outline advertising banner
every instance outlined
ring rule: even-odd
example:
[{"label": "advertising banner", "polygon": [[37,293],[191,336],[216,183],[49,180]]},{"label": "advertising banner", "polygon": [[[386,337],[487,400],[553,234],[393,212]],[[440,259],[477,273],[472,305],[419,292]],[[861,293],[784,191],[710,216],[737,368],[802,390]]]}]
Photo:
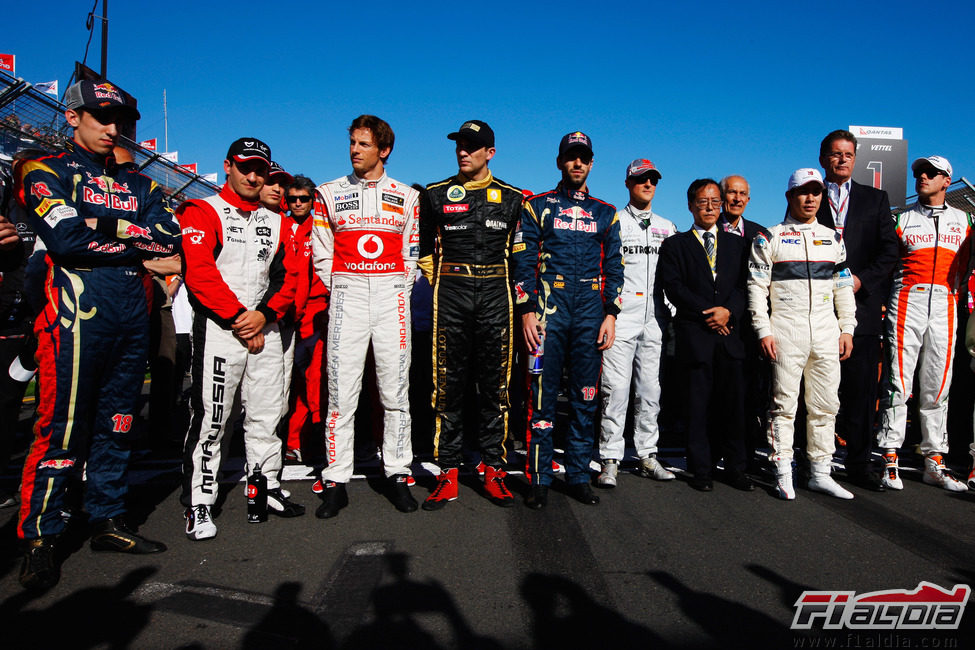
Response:
[{"label": "advertising banner", "polygon": [[907,194],[908,142],[903,139],[903,128],[892,127],[850,126],[849,130],[856,136],[858,143],[857,156],[853,176],[853,180],[859,183],[884,190],[888,193],[891,207],[904,207]]}]

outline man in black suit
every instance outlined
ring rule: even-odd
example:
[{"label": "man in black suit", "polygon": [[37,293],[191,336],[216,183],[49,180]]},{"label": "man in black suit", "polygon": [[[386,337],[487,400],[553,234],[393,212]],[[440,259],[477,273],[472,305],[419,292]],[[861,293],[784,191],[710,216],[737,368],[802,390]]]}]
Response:
[{"label": "man in black suit", "polygon": [[[743,238],[728,233],[717,226],[722,200],[718,183],[711,179],[697,179],[687,190],[688,207],[694,218],[693,229],[666,238],[661,246],[656,278],[676,310],[674,325],[678,358],[686,367],[686,408],[688,469],[692,474],[690,486],[701,491],[712,491],[712,472],[717,460],[724,457],[727,482],[739,490],[753,490],[752,482],[745,475],[742,361],[744,357],[744,347],[740,334],[746,307],[745,297],[747,246]],[[709,414],[720,414],[720,427],[711,432],[717,449],[713,450],[708,430]]]},{"label": "man in black suit", "polygon": [[739,175],[729,175],[721,180],[720,185],[723,201],[723,209],[719,221],[719,226],[726,231],[744,237],[749,247],[757,232],[768,232],[762,225],[744,218],[743,214],[750,199],[750,188],[746,179]]},{"label": "man in black suit", "polygon": [[817,222],[837,231],[843,239],[847,253],[847,265],[853,274],[857,325],[855,330],[853,352],[849,359],[841,362],[840,408],[836,423],[836,434],[847,443],[846,474],[851,483],[875,491],[884,491],[880,478],[869,471],[871,450],[873,445],[878,385],[878,364],[881,357],[882,307],[889,295],[892,271],[899,257],[899,246],[886,192],[851,181],[855,163],[857,143],[855,136],[849,131],[835,130],[821,141],[819,162],[825,171],[827,200],[823,201],[817,214]]}]

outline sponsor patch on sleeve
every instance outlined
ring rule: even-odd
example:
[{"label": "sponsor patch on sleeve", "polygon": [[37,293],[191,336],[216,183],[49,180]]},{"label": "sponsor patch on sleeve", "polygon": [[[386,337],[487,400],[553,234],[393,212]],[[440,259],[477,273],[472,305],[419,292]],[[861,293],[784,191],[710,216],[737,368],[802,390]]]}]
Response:
[{"label": "sponsor patch on sleeve", "polygon": [[525,243],[516,243],[513,247],[513,251],[514,253],[518,253],[523,251],[527,248]]},{"label": "sponsor patch on sleeve", "polygon": [[45,216],[44,219],[49,223],[52,228],[61,220],[78,216],[75,208],[63,204],[63,201],[62,204],[53,206]]},{"label": "sponsor patch on sleeve", "polygon": [[841,268],[836,274],[836,278],[835,282],[837,287],[847,287],[845,286],[853,287],[854,285],[853,275],[849,268]]}]

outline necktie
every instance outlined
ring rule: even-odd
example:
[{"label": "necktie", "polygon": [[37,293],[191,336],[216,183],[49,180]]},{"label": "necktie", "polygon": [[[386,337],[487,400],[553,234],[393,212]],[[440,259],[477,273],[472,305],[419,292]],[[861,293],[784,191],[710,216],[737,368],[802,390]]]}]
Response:
[{"label": "necktie", "polygon": [[703,235],[706,252],[710,262],[714,259],[715,253],[714,234],[710,232],[704,232]]}]

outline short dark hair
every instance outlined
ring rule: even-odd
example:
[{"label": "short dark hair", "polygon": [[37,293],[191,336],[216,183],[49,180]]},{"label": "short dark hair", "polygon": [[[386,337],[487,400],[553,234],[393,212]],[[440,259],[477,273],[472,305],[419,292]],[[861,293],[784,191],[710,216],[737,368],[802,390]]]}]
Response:
[{"label": "short dark hair", "polygon": [[294,176],[294,182],[286,189],[293,190],[307,190],[311,196],[314,196],[316,190],[316,186],[310,178],[300,174]]},{"label": "short dark hair", "polygon": [[846,140],[852,143],[856,152],[856,150],[858,145],[857,140],[853,133],[847,130],[840,129],[830,132],[822,141],[820,147],[820,157],[824,157],[829,155],[832,143],[837,140]]},{"label": "short dark hair", "polygon": [[[364,114],[359,116],[354,120],[349,128],[349,134],[352,135],[355,130],[362,128],[371,130],[376,146],[380,151],[388,147],[392,151],[395,139],[394,132],[388,123],[376,116]],[[382,158],[384,164],[389,157]]]},{"label": "short dark hair", "polygon": [[720,193],[721,189],[720,183],[710,178],[701,178],[693,181],[688,188],[687,195],[688,204],[692,203],[698,191],[709,185],[713,185],[717,186]]}]

